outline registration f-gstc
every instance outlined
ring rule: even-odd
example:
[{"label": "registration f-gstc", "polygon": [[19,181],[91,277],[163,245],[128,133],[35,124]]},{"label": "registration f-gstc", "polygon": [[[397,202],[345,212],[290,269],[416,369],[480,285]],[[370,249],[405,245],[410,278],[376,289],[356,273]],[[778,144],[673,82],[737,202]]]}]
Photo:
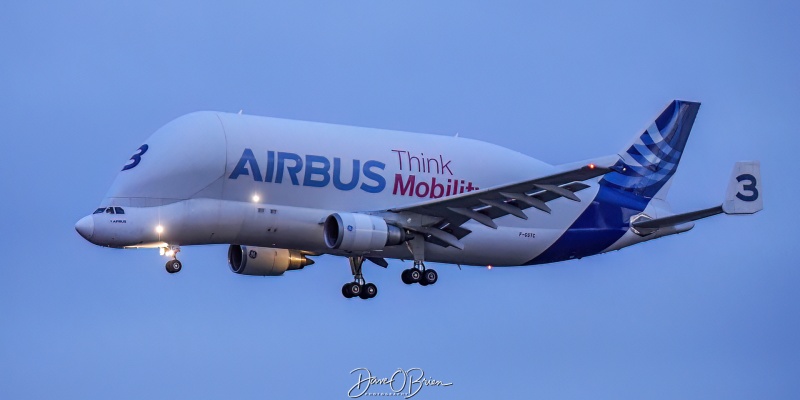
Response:
[{"label": "registration f-gstc", "polygon": [[154,248],[169,257],[165,268],[170,274],[182,270],[177,255],[183,246],[229,243],[228,262],[233,273],[248,275],[278,275],[313,264],[312,257],[324,254],[348,257],[353,279],[342,287],[344,297],[373,298],[378,292],[376,285],[367,282],[362,267],[365,260],[385,268],[389,259],[413,260],[413,267],[401,271],[404,284],[432,285],[438,281],[438,272],[425,266],[426,261],[465,265],[519,266],[557,262],[599,254],[691,229],[695,220],[718,214],[751,214],[763,209],[759,162],[736,162],[722,203],[705,209],[674,214],[665,199],[701,104],[675,100],[617,154],[565,165],[550,165],[516,151],[470,139],[214,112],[199,112],[181,116],[158,130],[139,147],[121,170],[98,209],[77,222],[75,229],[92,244],[117,248]]}]

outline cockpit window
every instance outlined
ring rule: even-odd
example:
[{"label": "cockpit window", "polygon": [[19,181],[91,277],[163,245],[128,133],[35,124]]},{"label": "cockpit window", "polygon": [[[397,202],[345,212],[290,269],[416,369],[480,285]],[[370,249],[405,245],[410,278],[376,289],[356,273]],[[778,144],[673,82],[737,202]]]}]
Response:
[{"label": "cockpit window", "polygon": [[97,208],[94,212],[93,214],[98,214],[102,213],[111,214],[125,214],[124,208],[120,207],[103,207],[101,208]]}]

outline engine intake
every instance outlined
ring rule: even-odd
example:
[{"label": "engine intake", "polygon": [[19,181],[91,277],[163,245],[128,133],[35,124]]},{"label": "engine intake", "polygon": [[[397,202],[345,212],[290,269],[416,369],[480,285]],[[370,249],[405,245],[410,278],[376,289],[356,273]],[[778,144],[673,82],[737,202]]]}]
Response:
[{"label": "engine intake", "polygon": [[331,249],[338,249],[348,251],[369,251],[382,249],[386,246],[401,244],[409,239],[404,230],[396,226],[387,224],[383,218],[366,214],[354,213],[334,213],[326,218],[323,231],[325,243]]},{"label": "engine intake", "polygon": [[300,269],[308,265],[314,264],[313,260],[309,259],[299,251],[293,250],[258,247],[252,247],[236,245],[230,245],[228,253],[228,260],[231,270],[235,273],[244,275],[267,276],[275,276],[282,275],[285,271]]}]

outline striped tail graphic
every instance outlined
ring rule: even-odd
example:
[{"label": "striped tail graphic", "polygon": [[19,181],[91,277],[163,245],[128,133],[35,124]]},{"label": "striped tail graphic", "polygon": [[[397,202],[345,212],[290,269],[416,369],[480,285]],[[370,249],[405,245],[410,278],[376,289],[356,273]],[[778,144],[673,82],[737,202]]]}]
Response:
[{"label": "striped tail graphic", "polygon": [[700,106],[699,102],[693,102],[674,100],[641,135],[635,138],[632,144],[624,149],[619,155],[620,159],[614,167],[615,172],[607,175],[601,180],[600,184],[647,198],[653,198],[669,181],[676,170]]}]

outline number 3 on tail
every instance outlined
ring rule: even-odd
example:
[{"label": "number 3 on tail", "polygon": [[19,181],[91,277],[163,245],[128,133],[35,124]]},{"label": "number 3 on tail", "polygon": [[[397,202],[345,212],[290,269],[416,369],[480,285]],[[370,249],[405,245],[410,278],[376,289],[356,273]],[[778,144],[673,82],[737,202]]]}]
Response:
[{"label": "number 3 on tail", "polygon": [[746,195],[739,192],[735,195],[738,199],[749,202],[754,201],[758,198],[759,194],[757,188],[756,189],[757,182],[756,178],[750,174],[743,174],[736,177],[737,181],[740,182],[747,181],[747,183],[743,185],[742,189],[751,193]]}]

